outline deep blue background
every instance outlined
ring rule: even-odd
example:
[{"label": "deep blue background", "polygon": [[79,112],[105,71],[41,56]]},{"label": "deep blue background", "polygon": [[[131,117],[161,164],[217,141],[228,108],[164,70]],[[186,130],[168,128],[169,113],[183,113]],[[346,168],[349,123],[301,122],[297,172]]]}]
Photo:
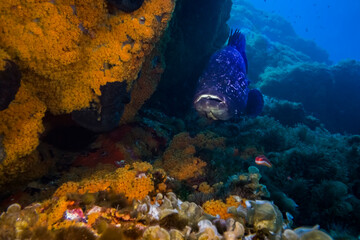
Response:
[{"label": "deep blue background", "polygon": [[354,59],[360,61],[360,0],[265,0],[248,0],[257,8],[264,11],[264,15],[267,12],[278,14],[291,22],[297,34],[303,38],[313,40],[321,47],[328,51],[331,60],[335,62],[344,59]]}]

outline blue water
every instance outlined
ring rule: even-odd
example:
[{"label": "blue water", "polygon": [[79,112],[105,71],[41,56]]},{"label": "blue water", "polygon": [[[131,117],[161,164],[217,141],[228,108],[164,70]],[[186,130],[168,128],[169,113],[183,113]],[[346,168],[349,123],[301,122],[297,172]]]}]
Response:
[{"label": "blue water", "polygon": [[248,0],[257,8],[264,11],[264,15],[267,12],[278,14],[288,20],[293,26],[297,34],[305,39],[309,39],[314,41],[328,52],[332,61],[337,62],[343,59],[351,59],[360,60],[360,0],[275,0]]}]

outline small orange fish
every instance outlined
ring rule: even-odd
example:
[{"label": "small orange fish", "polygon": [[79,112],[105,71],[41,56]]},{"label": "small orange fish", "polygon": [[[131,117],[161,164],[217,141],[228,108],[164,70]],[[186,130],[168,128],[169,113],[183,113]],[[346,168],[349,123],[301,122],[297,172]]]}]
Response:
[{"label": "small orange fish", "polygon": [[255,158],[255,163],[259,165],[267,166],[267,167],[271,168],[272,166],[271,162],[267,159],[267,157],[263,155],[260,155]]}]

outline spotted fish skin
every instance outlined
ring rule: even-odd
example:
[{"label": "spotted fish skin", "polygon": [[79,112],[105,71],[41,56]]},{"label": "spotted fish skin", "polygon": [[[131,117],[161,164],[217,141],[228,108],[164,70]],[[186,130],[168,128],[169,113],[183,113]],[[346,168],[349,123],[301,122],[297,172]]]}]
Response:
[{"label": "spotted fish skin", "polygon": [[199,79],[198,86],[194,100],[194,106],[200,114],[215,120],[227,120],[231,118],[237,118],[244,114],[255,116],[262,112],[263,102],[262,94],[257,89],[249,90],[249,81],[246,76],[247,72],[247,61],[245,51],[245,37],[239,31],[231,32],[229,39],[229,44],[225,47],[219,50],[212,55],[206,68]]}]

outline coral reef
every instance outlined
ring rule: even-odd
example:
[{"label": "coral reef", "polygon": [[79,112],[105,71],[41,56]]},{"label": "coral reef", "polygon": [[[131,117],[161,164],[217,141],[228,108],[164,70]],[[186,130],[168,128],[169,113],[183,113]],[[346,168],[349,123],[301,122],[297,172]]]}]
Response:
[{"label": "coral reef", "polygon": [[225,219],[226,219],[232,216],[231,214],[227,212],[228,207],[230,207],[230,206],[220,200],[212,200],[204,203],[202,207],[203,207],[205,212],[209,214],[214,216],[218,215],[220,218]]},{"label": "coral reef", "polygon": [[4,135],[3,144],[6,154],[6,158],[3,163],[13,161],[30,153],[36,148],[39,142],[38,136],[44,129],[42,123],[42,119],[46,109],[45,105],[36,97],[32,95],[25,84],[22,84],[14,99],[7,109],[1,111],[0,133]]},{"label": "coral reef", "polygon": [[263,114],[274,118],[279,121],[282,125],[287,126],[293,127],[299,124],[303,124],[308,126],[309,128],[314,129],[321,126],[320,120],[311,115],[306,112],[302,103],[296,102],[291,102],[287,100],[280,100],[275,98],[268,97],[264,98],[266,103],[263,112]]},{"label": "coral reef", "polygon": [[91,175],[90,179],[83,179],[79,182],[68,182],[62,185],[54,194],[55,197],[63,197],[70,193],[76,193],[80,194],[91,193],[96,193],[102,191],[111,190],[112,193],[117,194],[123,194],[130,202],[134,199],[142,199],[150,192],[154,191],[154,184],[151,173],[153,169],[150,164],[144,162],[142,163],[133,163],[132,166],[126,165],[122,168],[118,168],[115,172],[104,175],[103,171]]},{"label": "coral reef", "polygon": [[[354,81],[359,75],[359,62],[347,61],[329,67],[326,53],[312,43],[298,38],[287,21],[272,15],[267,18],[241,0],[235,2],[233,14],[242,14],[242,18],[232,19],[230,23],[242,27],[247,38],[251,82],[268,93],[264,116],[224,122],[210,122],[200,118],[189,107],[196,81],[209,56],[223,45],[229,32],[225,23],[229,16],[231,1],[202,1],[178,0],[171,26],[160,41],[160,37],[169,21],[176,2],[155,0],[133,1],[142,6],[136,10],[119,8],[111,1],[98,0],[74,1],[54,1],[5,2],[0,4],[0,71],[11,61],[20,69],[21,79],[19,87],[15,87],[0,113],[0,208],[5,209],[0,218],[0,238],[9,239],[264,239],[332,239],[318,227],[306,228],[297,226],[319,224],[336,239],[359,235],[360,207],[360,137],[330,133],[324,127],[335,126],[329,130],[339,131],[340,127],[357,131],[350,121],[358,119],[352,108],[357,100],[357,86]],[[256,164],[254,159],[262,154],[272,163],[272,169]],[[68,136],[82,135],[81,145],[74,144],[78,138],[68,141],[59,133],[75,131]],[[94,131],[111,131],[101,134],[80,131],[72,119]],[[334,120],[329,117],[330,109],[344,118]],[[6,77],[20,79],[20,74],[5,72]],[[324,108],[322,99],[327,99],[330,108]],[[58,142],[68,142],[63,145],[50,141],[58,137]],[[348,96],[349,100],[339,99],[339,94]],[[153,98],[146,100],[157,90]],[[338,126],[330,124],[338,120]]]},{"label": "coral reef", "polygon": [[8,56],[1,48],[0,50],[0,105],[0,111],[6,109],[12,100],[14,100],[16,94],[20,86],[21,75],[20,70],[16,64],[12,61],[10,60],[10,56]]},{"label": "coral reef", "polygon": [[162,158],[157,161],[156,166],[161,166],[170,176],[175,178],[179,180],[188,180],[192,178],[197,178],[205,173],[204,168],[206,166],[206,162],[205,162],[199,158],[194,156],[196,152],[196,148],[205,149],[213,149],[216,147],[224,147],[224,139],[220,138],[215,135],[211,133],[201,133],[192,138],[187,132],[183,132],[176,135],[172,140],[163,155]]},{"label": "coral reef", "polygon": [[[92,169],[94,165],[86,165],[86,158],[68,173],[59,180],[53,180],[59,187],[50,199],[43,201],[43,212],[39,217],[53,235],[64,233],[69,226],[92,228],[100,236],[116,232],[133,239],[140,238],[149,225],[159,227],[148,231],[147,234],[168,234],[196,239],[202,236],[225,237],[228,231],[237,228],[236,232],[243,227],[245,236],[262,238],[285,234],[281,222],[289,226],[293,220],[296,225],[313,225],[319,222],[323,228],[346,221],[351,235],[355,234],[352,226],[356,225],[359,200],[354,194],[353,179],[358,178],[358,166],[357,160],[360,155],[360,142],[357,138],[331,134],[321,129],[312,130],[305,126],[285,127],[269,117],[260,117],[237,123],[226,122],[208,125],[205,132],[200,132],[192,137],[187,131],[174,136],[167,149],[155,163],[155,168],[148,163],[140,162],[138,158],[120,156],[112,153],[124,152],[125,146],[134,153],[144,152],[142,157],[151,159],[152,153],[146,153],[146,148],[137,148],[143,145],[140,140],[136,145],[134,139],[142,139],[149,143],[157,136],[152,134],[147,135],[144,126],[131,124],[125,125],[118,130],[101,136],[94,145],[99,149],[94,159],[104,163],[112,163],[111,167],[106,167],[100,164],[96,169]],[[202,176],[196,172],[189,172],[192,177],[176,182],[171,168],[160,171],[157,167],[167,167],[163,158],[168,155],[174,166],[182,166],[183,157],[198,158],[207,165]],[[156,193],[164,194],[171,189],[184,199],[195,202],[186,204],[188,209],[196,208],[195,215],[189,220],[179,207],[181,201],[167,195],[169,202]],[[273,168],[255,167],[254,159],[257,154],[265,154],[273,164]],[[279,218],[283,215],[290,216],[284,212],[289,212],[295,216],[295,220]],[[191,126],[193,130],[204,129],[203,125],[199,128],[194,121]],[[142,200],[134,205],[134,212],[128,207],[137,199]],[[233,228],[228,228],[229,219],[234,219]],[[124,228],[116,228],[110,227],[121,222]],[[280,208],[275,207],[270,201],[260,200],[264,198],[275,202]],[[161,118],[164,124],[168,122],[169,118]],[[171,136],[170,131],[163,131],[167,136]],[[239,148],[238,153],[234,155],[234,148]],[[158,123],[151,126],[167,126]],[[109,154],[101,154],[106,148]],[[124,158],[123,162],[116,163],[120,158]],[[346,220],[350,215],[353,220]],[[321,209],[320,213],[313,209]],[[148,122],[149,113],[145,118]],[[201,204],[204,209],[195,204]],[[311,234],[322,234],[315,232]]]},{"label": "coral reef", "polygon": [[[133,120],[136,114],[141,107],[149,97],[153,94],[156,89],[161,78],[162,74],[164,70],[164,62],[162,54],[160,50],[160,46],[154,47],[154,49],[146,60],[143,65],[143,69],[139,77],[135,83],[131,92],[132,97],[130,103],[126,105],[124,111],[123,115],[121,119],[121,123],[125,123]],[[161,41],[164,42],[164,40]]]},{"label": "coral reef", "polygon": [[[226,221],[204,213],[201,207],[193,203],[180,201],[175,194],[170,192],[164,196],[158,193],[155,199],[156,203],[152,203],[149,196],[142,200],[135,201],[127,206],[114,208],[103,206],[87,206],[85,213],[76,204],[82,205],[82,201],[75,203],[64,198],[56,200],[50,200],[40,203],[31,205],[22,209],[20,205],[14,204],[8,207],[7,211],[3,213],[0,219],[0,233],[2,238],[24,239],[29,238],[46,239],[63,239],[67,237],[73,239],[171,239],[237,239],[241,238],[250,239],[266,239],[270,238],[289,239],[331,239],[327,234],[319,230],[317,226],[313,228],[298,228],[294,230],[284,229],[282,224],[283,220],[276,206],[269,202],[265,201],[247,202],[245,207],[240,205],[235,211],[250,221],[245,225],[236,220],[240,217],[228,218]],[[46,213],[52,218],[45,218]]]},{"label": "coral reef", "polygon": [[[29,171],[21,159],[35,150],[39,143],[39,134],[44,131],[42,120],[46,110],[55,115],[73,112],[73,118],[81,125],[97,132],[108,131],[118,126],[125,104],[130,101],[129,94],[147,57],[154,48],[168,24],[175,6],[175,1],[150,0],[143,3],[139,0],[136,8],[121,9],[129,13],[111,9],[104,0],[88,0],[82,3],[71,1],[9,2],[0,4],[0,29],[1,91],[6,91],[6,95],[1,94],[0,131],[2,138],[2,161],[0,165],[0,183],[6,183],[12,179],[16,170],[20,176],[25,171]],[[150,97],[153,91],[142,91],[142,101]],[[16,66],[21,70],[21,85],[19,90],[20,73]],[[120,3],[129,7],[129,1]]]},{"label": "coral reef", "polygon": [[118,125],[124,109],[124,104],[129,103],[129,95],[126,91],[127,85],[125,82],[112,82],[100,87],[101,95],[98,103],[92,102],[91,108],[80,109],[82,110],[76,110],[72,112],[72,118],[80,125],[94,132],[106,132],[115,129]]},{"label": "coral reef", "polygon": [[211,215],[220,217],[222,219],[227,219],[235,216],[232,212],[232,210],[228,210],[229,208],[234,209],[232,208],[237,208],[239,205],[244,204],[245,206],[245,200],[235,195],[233,195],[227,198],[225,203],[221,200],[210,200],[205,202],[202,206],[205,212]]},{"label": "coral reef", "polygon": [[327,52],[317,46],[314,42],[300,38],[295,32],[290,23],[278,15],[263,12],[254,8],[250,2],[242,0],[235,0],[228,23],[231,28],[241,28],[246,37],[247,46],[246,47],[247,56],[250,68],[248,74],[249,79],[254,83],[260,82],[259,75],[269,67],[285,67],[299,63],[308,62],[313,62],[330,63]]},{"label": "coral reef", "polygon": [[214,188],[211,186],[206,182],[202,182],[201,184],[200,182],[200,186],[199,184],[198,190],[203,193],[212,193],[214,192]]},{"label": "coral reef", "polygon": [[[355,186],[359,178],[358,170],[359,166],[360,146],[356,136],[349,136],[330,133],[324,129],[317,127],[313,130],[304,125],[296,125],[292,127],[286,127],[271,118],[265,116],[252,119],[247,119],[239,123],[224,122],[207,125],[205,129],[214,132],[220,136],[226,137],[226,151],[222,152],[212,151],[212,158],[207,160],[209,169],[217,169],[206,173],[209,179],[214,178],[225,183],[221,189],[225,192],[249,198],[240,191],[234,192],[236,188],[230,188],[226,186],[236,186],[240,175],[235,173],[244,173],[244,169],[255,165],[254,159],[257,154],[264,154],[273,164],[272,168],[257,167],[262,176],[260,185],[265,184],[269,193],[267,197],[275,202],[283,213],[289,212],[295,216],[297,225],[312,225],[331,226],[346,223],[349,232],[353,235],[359,234],[355,226],[358,210],[357,205],[359,197]],[[226,182],[224,177],[235,175]],[[238,189],[245,193],[243,184]],[[201,125],[200,129],[204,131],[205,126]],[[227,184],[235,180],[234,184]],[[332,191],[325,191],[331,187]]]},{"label": "coral reef", "polygon": [[[354,103],[359,101],[357,92],[360,88],[358,81],[360,74],[360,63],[355,61],[348,60],[329,67],[325,65],[313,63],[302,63],[282,68],[267,68],[265,72],[260,75],[261,82],[259,85],[262,91],[269,96],[296,102],[301,102],[306,110],[311,112],[324,123],[326,128],[334,132],[348,132],[356,134],[360,133],[359,127],[357,123],[360,118],[359,114],[353,108]],[[287,89],[294,89],[291,92]],[[311,94],[308,93],[311,88]]]},{"label": "coral reef", "polygon": [[[242,27],[247,39],[247,55],[250,68],[248,76],[264,94],[274,98],[302,104],[306,113],[310,113],[322,122],[329,131],[336,132],[358,134],[360,130],[357,124],[359,120],[359,115],[353,108],[354,103],[359,101],[357,92],[359,88],[358,80],[360,75],[359,62],[348,60],[331,65],[327,53],[313,42],[299,38],[289,22],[277,15],[263,12],[254,8],[249,2],[242,0],[236,0],[232,9],[229,26],[236,28]],[[307,119],[301,123],[313,125],[315,119]],[[288,119],[280,119],[284,124],[289,124]],[[282,118],[289,115],[282,113]],[[277,117],[279,115],[271,115]]]},{"label": "coral reef", "polygon": [[[264,12],[254,8],[247,0],[235,0],[231,13],[231,17],[228,23],[230,27],[239,27],[248,29],[251,31],[259,33],[271,41],[280,43],[281,44],[274,47],[276,47],[281,45],[285,47],[287,46],[295,50],[296,54],[302,53],[303,56],[307,56],[314,61],[326,63],[330,63],[327,52],[319,47],[312,41],[303,39],[298,36],[289,22],[280,16],[275,14]],[[283,57],[286,58],[287,54]]]},{"label": "coral reef", "polygon": [[133,163],[134,161],[147,160],[151,160],[157,157],[165,148],[167,140],[164,138],[157,135],[157,132],[143,124],[134,122],[130,124],[125,124],[110,133],[100,135],[92,145],[88,151],[76,157],[71,166],[80,166],[95,167],[98,163],[106,164],[110,164],[117,167]]},{"label": "coral reef", "polygon": [[146,2],[140,9],[129,14],[118,12],[110,17],[104,1],[89,1],[79,4],[65,1],[17,4],[10,2],[1,6],[2,15],[1,20],[1,46],[13,57],[18,57],[20,67],[24,68],[24,80],[33,87],[31,91],[41,99],[53,114],[66,113],[86,107],[101,94],[100,87],[106,83],[124,81],[128,83],[128,90],[132,86],[146,57],[151,51],[166,27],[171,16],[174,5],[173,1],[160,2],[156,0]]},{"label": "coral reef", "polygon": [[229,177],[228,181],[225,183],[223,191],[227,192],[234,195],[237,195],[243,198],[255,200],[256,199],[260,199],[264,197],[266,198],[271,197],[265,185],[260,184],[261,175],[256,167],[252,166],[248,168],[248,173],[244,173],[235,175]]},{"label": "coral reef", "polygon": [[132,12],[140,8],[144,1],[145,0],[109,0],[107,1],[111,4],[114,4],[116,7],[125,12]]},{"label": "coral reef", "polygon": [[[46,108],[44,104],[36,97],[32,95],[25,84],[22,84],[19,89],[14,99],[6,109],[0,112],[0,136],[2,136],[2,156],[0,164],[0,187],[1,189],[14,180],[28,179],[32,177],[39,177],[44,171],[44,167],[49,164],[44,164],[35,150],[39,143],[39,136],[44,130],[42,123]],[[30,176],[30,172],[35,175]]]}]

